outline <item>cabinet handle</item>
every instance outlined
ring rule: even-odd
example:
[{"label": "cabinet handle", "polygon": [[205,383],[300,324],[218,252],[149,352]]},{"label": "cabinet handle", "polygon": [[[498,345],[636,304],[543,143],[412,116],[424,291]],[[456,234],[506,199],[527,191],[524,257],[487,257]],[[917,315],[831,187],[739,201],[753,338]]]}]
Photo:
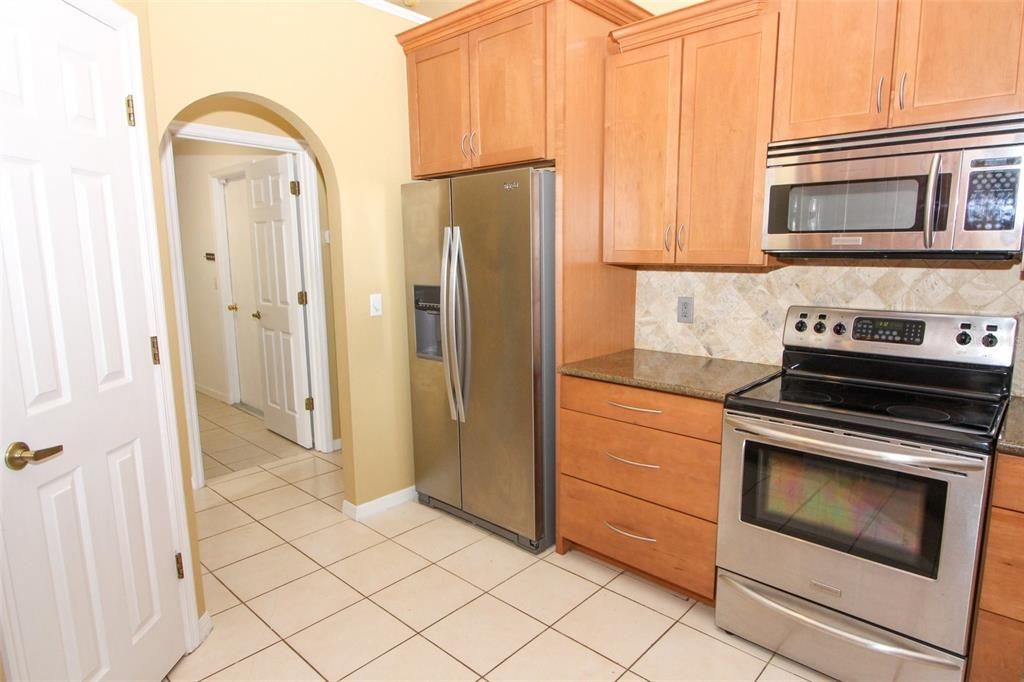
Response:
[{"label": "cabinet handle", "polygon": [[605,521],[606,526],[611,530],[617,533],[635,540],[650,543],[656,543],[657,539],[655,538],[634,534],[618,528],[610,523]]},{"label": "cabinet handle", "polygon": [[876,95],[876,109],[878,113],[882,113],[882,100],[883,86],[885,78],[883,74],[880,78],[878,83]]},{"label": "cabinet handle", "polygon": [[469,138],[469,149],[471,155],[475,154],[476,156],[480,156],[480,152],[478,147],[476,147],[475,142],[477,135],[477,131],[471,131]]},{"label": "cabinet handle", "polygon": [[465,145],[467,139],[469,135],[468,131],[467,133],[464,133],[460,141],[460,149],[461,153],[464,158],[468,158],[468,156]]},{"label": "cabinet handle", "polygon": [[606,452],[607,457],[616,461],[633,466],[638,467],[656,470],[660,469],[660,465],[637,462],[620,457],[610,452]]},{"label": "cabinet handle", "polygon": [[683,243],[682,239],[685,225],[681,223],[678,228],[676,234],[676,246],[678,251],[683,251]]},{"label": "cabinet handle", "polygon": [[904,110],[905,106],[905,85],[907,77],[907,72],[904,72],[900,79],[898,93],[898,101],[900,110]]},{"label": "cabinet handle", "polygon": [[670,225],[666,225],[663,236],[663,242],[664,248],[666,252],[671,253],[671,246],[670,237],[672,230],[672,226]]},{"label": "cabinet handle", "polygon": [[662,414],[662,410],[649,408],[642,408],[623,404],[609,400],[608,404],[615,407],[631,411],[658,415]]}]

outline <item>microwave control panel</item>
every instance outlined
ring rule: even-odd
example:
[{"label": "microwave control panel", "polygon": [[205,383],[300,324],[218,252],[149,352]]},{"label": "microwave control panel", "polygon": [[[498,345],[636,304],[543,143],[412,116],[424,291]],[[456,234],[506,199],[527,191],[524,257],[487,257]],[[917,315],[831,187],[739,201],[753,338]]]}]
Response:
[{"label": "microwave control panel", "polygon": [[1021,157],[1004,157],[1002,158],[984,158],[972,160],[968,186],[964,227],[965,231],[1006,231],[1013,230],[1015,225],[1017,198],[1019,187]]}]

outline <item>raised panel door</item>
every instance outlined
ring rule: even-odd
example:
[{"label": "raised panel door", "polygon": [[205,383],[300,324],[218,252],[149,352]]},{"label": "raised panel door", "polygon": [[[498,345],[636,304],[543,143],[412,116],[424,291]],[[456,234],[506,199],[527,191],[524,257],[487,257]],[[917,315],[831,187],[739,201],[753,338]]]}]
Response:
[{"label": "raised panel door", "polygon": [[546,88],[545,7],[540,6],[473,30],[468,36],[471,133],[468,143],[474,167],[493,166],[545,158],[546,151]]},{"label": "raised panel door", "polygon": [[890,125],[897,126],[1003,114],[1024,110],[1024,58],[1022,36],[1024,25],[1024,0],[901,0],[896,60],[894,74],[896,95]]},{"label": "raised panel door", "polygon": [[682,39],[675,39],[609,57],[606,68],[605,151],[604,208],[602,217],[604,260],[609,263],[636,264],[672,263],[675,259],[674,228],[676,221],[676,177],[678,166]]},{"label": "raised panel door", "polygon": [[676,262],[724,265],[761,264],[765,261],[760,247],[766,150],[771,126],[777,20],[773,14],[732,23],[690,35],[684,39],[677,215]]},{"label": "raised panel door", "polygon": [[408,88],[412,174],[417,177],[449,173],[470,168],[472,163],[468,146],[470,126],[469,69],[469,42],[466,34],[415,51],[407,55],[407,80]]},{"label": "raised panel door", "polygon": [[777,78],[773,140],[786,140],[882,128],[888,123],[890,85],[897,14],[897,0],[845,0],[838,2],[819,0],[783,0],[780,9]]}]

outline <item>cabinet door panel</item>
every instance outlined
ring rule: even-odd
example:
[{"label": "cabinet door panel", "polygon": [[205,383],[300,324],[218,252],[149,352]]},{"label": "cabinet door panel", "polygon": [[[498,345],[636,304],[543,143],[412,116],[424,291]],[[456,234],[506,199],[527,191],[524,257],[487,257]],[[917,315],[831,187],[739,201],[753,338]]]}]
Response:
[{"label": "cabinet door panel", "polygon": [[983,610],[979,610],[970,659],[969,678],[970,682],[1020,682],[1024,677],[1024,623],[997,615]]},{"label": "cabinet door panel", "polygon": [[675,221],[678,151],[682,40],[677,39],[609,57],[606,72],[605,181],[603,223],[604,260],[611,263],[670,263],[674,261],[673,237]]},{"label": "cabinet door panel", "polygon": [[677,219],[682,226],[677,235],[677,262],[722,265],[763,264],[764,258],[760,246],[766,149],[770,133],[777,22],[774,14],[731,23],[684,38]]},{"label": "cabinet door panel", "polygon": [[477,167],[498,165],[544,158],[546,137],[546,91],[545,8],[541,6],[472,31],[469,35],[470,94],[473,137],[471,141],[474,156],[473,165]]},{"label": "cabinet door panel", "polygon": [[[897,96],[890,123],[896,126],[1011,113],[1024,109],[1024,56],[1022,52],[1022,28],[1024,24],[1024,0],[901,0],[895,75]],[[905,74],[903,106],[900,106],[899,85]]]},{"label": "cabinet door panel", "polygon": [[468,37],[463,35],[415,51],[407,55],[407,78],[409,95],[411,160],[413,176],[433,175],[471,168],[471,160],[463,140],[470,130]]},{"label": "cabinet door panel", "polygon": [[890,101],[892,65],[897,12],[897,0],[844,0],[838,3],[819,0],[784,0],[781,6],[779,34],[774,140],[794,139],[881,128],[887,125]]}]

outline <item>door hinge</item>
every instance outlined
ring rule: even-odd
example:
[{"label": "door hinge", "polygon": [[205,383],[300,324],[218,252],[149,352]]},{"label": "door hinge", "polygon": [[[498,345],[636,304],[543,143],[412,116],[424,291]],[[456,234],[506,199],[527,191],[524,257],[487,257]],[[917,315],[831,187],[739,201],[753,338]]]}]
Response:
[{"label": "door hinge", "polygon": [[150,339],[152,364],[159,365],[160,363],[160,357],[159,342],[158,337],[152,336]]},{"label": "door hinge", "polygon": [[300,195],[300,182],[296,180],[289,181],[289,189],[291,194],[296,196]]},{"label": "door hinge", "polygon": [[307,305],[307,291],[299,291],[297,295],[298,305]]},{"label": "door hinge", "polygon": [[128,95],[126,98],[126,106],[127,122],[129,127],[135,127],[136,123],[133,95]]},{"label": "door hinge", "polygon": [[311,397],[307,397],[305,400],[305,409],[308,411],[312,411],[314,408],[314,399]]},{"label": "door hinge", "polygon": [[176,553],[174,558],[175,560],[176,571],[178,579],[184,579],[184,572],[182,554],[180,553]]}]

